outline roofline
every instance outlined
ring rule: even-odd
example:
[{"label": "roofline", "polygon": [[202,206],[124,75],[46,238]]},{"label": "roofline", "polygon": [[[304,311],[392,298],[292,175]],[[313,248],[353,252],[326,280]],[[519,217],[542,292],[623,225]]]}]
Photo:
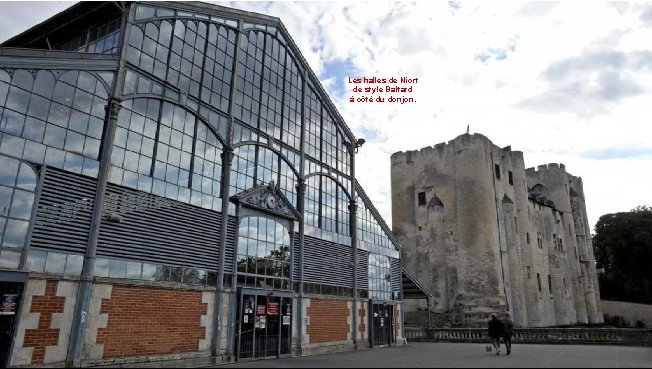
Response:
[{"label": "roofline", "polygon": [[395,245],[397,250],[401,250],[401,244],[393,233],[380,214],[373,204],[371,200],[361,186],[357,180],[355,180],[356,192],[362,199],[366,206],[372,213],[378,222],[381,227],[386,233],[390,239]]},{"label": "roofline", "polygon": [[433,294],[413,275],[404,267],[401,268],[402,276],[403,277],[404,276],[408,278],[411,282],[415,284],[420,291],[429,299],[433,299]]},{"label": "roofline", "polygon": [[[278,27],[287,41],[288,45],[291,49],[298,60],[302,65],[307,75],[312,81],[314,86],[320,94],[325,105],[327,105],[330,111],[340,123],[341,128],[352,143],[358,140],[351,130],[326,91],[318,78],[303,55],[280,18],[258,13],[235,9],[214,4],[195,1],[181,2],[183,1],[164,1],[157,4],[166,5],[179,9],[195,10],[221,13],[225,15],[237,18],[270,24]],[[88,11],[83,12],[79,15],[79,11],[87,7],[94,9],[109,2],[87,2],[81,1],[69,7],[24,31],[17,35],[1,43],[0,47],[5,47],[20,38],[31,33],[40,35],[33,38],[30,42],[41,36],[40,29],[49,24],[67,17],[71,20],[80,18],[86,15]],[[121,2],[127,4],[133,4],[133,1]]]},{"label": "roofline", "polygon": [[318,78],[301,52],[296,43],[280,18],[253,12],[246,11],[222,6],[214,4],[194,1],[185,2],[173,1],[160,2],[162,4],[172,5],[175,7],[180,8],[220,12],[226,15],[231,15],[236,18],[240,18],[258,22],[262,21],[278,27],[282,31],[283,35],[294,54],[298,59],[311,79],[315,88],[321,93],[321,97],[325,97],[324,101],[339,122],[341,127],[353,144],[357,139],[351,130],[326,91]]},{"label": "roofline", "polygon": [[[49,17],[43,21],[16,35],[0,43],[0,47],[8,47],[5,45],[10,44],[19,39],[22,38],[31,33],[38,35],[31,38],[27,43],[29,43],[43,36],[42,28],[46,28],[46,26],[57,21],[63,20],[64,18],[68,18],[67,22],[63,23],[58,27],[52,27],[50,31],[55,30],[74,20],[84,17],[91,11],[112,2],[106,1],[101,2],[79,1],[71,6]],[[122,2],[126,4],[130,2]],[[88,9],[85,11],[81,10]]]}]

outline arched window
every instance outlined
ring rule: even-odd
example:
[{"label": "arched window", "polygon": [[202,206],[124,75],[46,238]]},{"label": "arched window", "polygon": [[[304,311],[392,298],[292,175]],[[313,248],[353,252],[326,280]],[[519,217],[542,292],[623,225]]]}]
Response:
[{"label": "arched window", "polygon": [[325,176],[317,175],[309,177],[306,183],[306,195],[304,210],[304,214],[305,224],[330,232],[341,234],[346,236],[350,236],[349,218],[349,198],[345,191],[332,178]]},{"label": "arched window", "polygon": [[[93,74],[85,71],[65,71],[56,74],[46,70],[41,70],[34,74],[24,70],[15,70],[11,76],[5,71],[0,70],[0,108],[0,128],[2,139],[0,146],[0,152],[36,163],[48,165],[95,177],[99,167],[98,161],[100,142],[103,133],[105,109],[108,97],[108,93],[104,83]],[[99,73],[107,84],[112,84],[113,73]]]},{"label": "arched window", "polygon": [[221,210],[220,192],[222,144],[211,130],[191,112],[180,106],[158,100],[138,98],[124,102],[119,116],[111,159],[112,165],[110,181],[114,183],[210,209]]},{"label": "arched window", "polygon": [[280,189],[293,206],[297,207],[296,198],[296,177],[289,164],[279,155],[275,152],[265,147],[256,145],[245,145],[239,147],[234,150],[234,154],[233,171],[231,177],[231,185],[230,194],[233,195],[251,188],[260,183],[268,183],[272,181],[278,184]]},{"label": "arched window", "polygon": [[283,225],[273,220],[262,217],[248,217],[241,220],[239,228],[237,254],[237,263],[238,283],[243,286],[250,287],[282,289],[289,288],[290,249],[291,245],[289,232]]}]

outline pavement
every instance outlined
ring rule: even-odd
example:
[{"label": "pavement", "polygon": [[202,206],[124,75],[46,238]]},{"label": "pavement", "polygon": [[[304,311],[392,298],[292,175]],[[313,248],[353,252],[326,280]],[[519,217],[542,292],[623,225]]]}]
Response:
[{"label": "pavement", "polygon": [[278,359],[241,362],[218,366],[225,369],[238,368],[254,368],[258,367],[271,368],[373,368],[396,367],[410,368],[445,367],[514,368],[518,367],[537,368],[581,368],[585,367],[636,368],[652,368],[652,348],[640,347],[584,345],[525,345],[513,344],[511,356],[505,356],[504,346],[500,356],[485,351],[486,344],[460,343],[411,343],[406,346],[396,346],[330,354]]}]

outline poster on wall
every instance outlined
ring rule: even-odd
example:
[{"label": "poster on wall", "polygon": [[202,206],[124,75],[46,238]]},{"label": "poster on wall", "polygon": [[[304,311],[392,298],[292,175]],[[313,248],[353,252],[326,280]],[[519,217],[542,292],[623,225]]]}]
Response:
[{"label": "poster on wall", "polygon": [[254,326],[255,328],[264,329],[266,328],[266,316],[264,315],[257,315],[255,319],[255,324]]},{"label": "poster on wall", "polygon": [[253,314],[253,300],[254,299],[250,298],[246,300],[245,304],[244,313],[247,314]]},{"label": "poster on wall", "polygon": [[279,311],[279,303],[277,302],[269,302],[268,305],[267,310],[267,314],[270,315],[278,315]]},{"label": "poster on wall", "polygon": [[265,315],[266,311],[266,305],[258,305],[257,308],[257,315]]},{"label": "poster on wall", "polygon": [[16,303],[17,295],[15,294],[4,294],[2,300],[2,304],[0,308],[0,315],[15,315],[16,307]]},{"label": "poster on wall", "polygon": [[291,321],[291,317],[288,315],[284,315],[282,319],[282,324],[285,325],[290,325]]}]

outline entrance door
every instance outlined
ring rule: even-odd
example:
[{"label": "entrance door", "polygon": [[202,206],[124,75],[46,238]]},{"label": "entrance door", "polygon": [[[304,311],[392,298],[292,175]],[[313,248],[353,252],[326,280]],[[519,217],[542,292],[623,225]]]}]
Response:
[{"label": "entrance door", "polygon": [[23,287],[23,283],[13,282],[0,282],[0,367],[7,367],[9,363],[12,338],[16,327],[18,307],[22,293]]},{"label": "entrance door", "polygon": [[291,298],[274,296],[269,293],[265,295],[247,294],[242,293],[241,296],[239,310],[238,359],[249,359],[272,358],[290,354],[291,344],[291,332],[292,302]]},{"label": "entrance door", "polygon": [[394,331],[394,313],[393,311],[394,305],[383,303],[372,303],[372,313],[371,317],[372,321],[372,346],[385,346],[390,345],[395,342]]}]

